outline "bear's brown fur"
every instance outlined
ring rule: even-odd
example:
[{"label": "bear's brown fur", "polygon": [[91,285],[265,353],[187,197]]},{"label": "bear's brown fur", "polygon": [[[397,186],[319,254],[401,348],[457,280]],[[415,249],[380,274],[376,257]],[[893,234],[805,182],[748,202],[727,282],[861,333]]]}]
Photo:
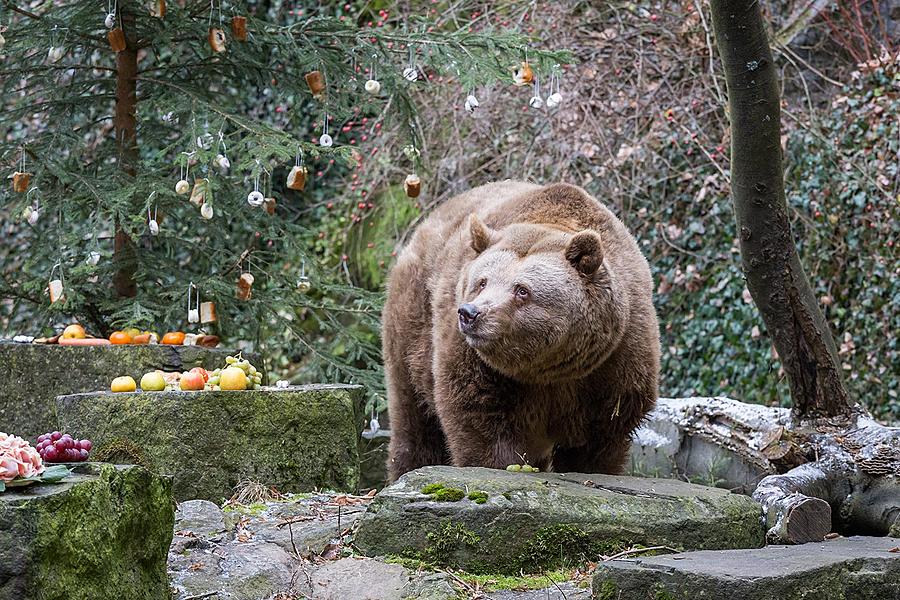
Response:
[{"label": "bear's brown fur", "polygon": [[383,344],[392,435],[388,464],[391,479],[422,465],[445,464],[501,468],[527,460],[533,466],[560,471],[618,473],[624,465],[632,432],[656,402],[659,364],[659,336],[649,266],[626,227],[605,207],[578,187],[562,184],[542,186],[509,181],[483,185],[448,201],[421,224],[390,274],[383,324]]}]

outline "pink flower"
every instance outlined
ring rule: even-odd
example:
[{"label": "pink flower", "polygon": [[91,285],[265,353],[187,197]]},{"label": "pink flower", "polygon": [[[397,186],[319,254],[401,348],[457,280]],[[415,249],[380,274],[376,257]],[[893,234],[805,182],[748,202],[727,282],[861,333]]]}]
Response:
[{"label": "pink flower", "polygon": [[42,473],[45,469],[43,462],[38,452],[25,440],[17,436],[0,432],[0,481],[8,482],[19,477],[33,477]]}]

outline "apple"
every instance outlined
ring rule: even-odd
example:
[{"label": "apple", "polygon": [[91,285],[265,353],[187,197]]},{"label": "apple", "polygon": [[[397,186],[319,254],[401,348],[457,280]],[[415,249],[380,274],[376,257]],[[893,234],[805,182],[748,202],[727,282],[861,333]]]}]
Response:
[{"label": "apple", "polygon": [[240,368],[229,366],[222,371],[220,375],[219,386],[221,390],[245,390],[248,385],[248,381],[246,373]]},{"label": "apple", "polygon": [[208,382],[209,380],[209,374],[204,368],[200,367],[195,367],[190,370],[190,373],[198,373],[203,376],[204,382]]},{"label": "apple", "polygon": [[202,374],[193,371],[183,373],[180,379],[180,388],[184,391],[196,391],[203,390],[205,385],[205,381]]},{"label": "apple", "polygon": [[140,386],[143,391],[163,391],[166,387],[166,382],[163,374],[159,371],[152,371],[143,375],[140,381]]},{"label": "apple", "polygon": [[137,386],[135,380],[129,376],[121,376],[113,379],[111,386],[111,392],[134,392]]},{"label": "apple", "polygon": [[86,335],[84,328],[78,324],[73,324],[66,327],[63,332],[62,337],[65,339],[84,339]]}]

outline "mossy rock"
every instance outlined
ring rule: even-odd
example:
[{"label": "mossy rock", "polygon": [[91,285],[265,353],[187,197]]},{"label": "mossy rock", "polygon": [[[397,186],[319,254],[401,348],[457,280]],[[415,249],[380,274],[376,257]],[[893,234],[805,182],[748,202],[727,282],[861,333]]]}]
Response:
[{"label": "mossy rock", "polygon": [[[222,366],[227,355],[235,354],[234,350],[204,348],[195,346],[131,345],[81,347],[0,342],[0,361],[6,375],[0,383],[0,430],[33,440],[39,435],[59,428],[55,410],[55,398],[59,395],[108,390],[113,377],[130,374],[137,382],[144,373],[157,369],[169,371],[184,371],[196,366],[212,369]],[[256,367],[262,367],[259,358],[251,354],[246,356]]]},{"label": "mossy rock", "polygon": [[572,565],[636,546],[667,546],[679,549],[755,548],[764,544],[760,505],[752,499],[723,490],[671,480],[619,476],[548,473],[518,473],[481,468],[427,467],[408,473],[378,494],[359,524],[355,545],[369,556],[394,555],[465,569],[470,572],[531,573]]},{"label": "mossy rock", "polygon": [[100,463],[85,463],[75,466],[73,475],[56,484],[36,484],[20,488],[9,488],[0,495],[0,600],[169,600],[170,593],[166,571],[167,552],[173,536],[174,510],[171,481],[137,466],[116,466]]},{"label": "mossy rock", "polygon": [[274,487],[283,492],[304,492],[316,488],[355,492],[360,477],[354,405],[363,392],[360,386],[312,385],[283,389],[271,388],[249,391],[152,392],[75,394],[57,398],[57,411],[61,427],[94,442],[94,455],[113,461],[139,462],[160,473],[173,476],[176,500],[203,499],[218,503],[231,496],[236,484],[246,479]]}]

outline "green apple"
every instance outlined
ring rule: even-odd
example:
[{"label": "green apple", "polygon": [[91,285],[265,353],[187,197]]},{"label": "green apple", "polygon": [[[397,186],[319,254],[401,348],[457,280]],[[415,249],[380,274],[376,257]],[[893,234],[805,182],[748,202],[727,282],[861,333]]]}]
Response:
[{"label": "green apple", "polygon": [[163,391],[166,387],[166,382],[162,373],[158,371],[152,371],[143,375],[140,381],[140,386],[143,391]]}]

